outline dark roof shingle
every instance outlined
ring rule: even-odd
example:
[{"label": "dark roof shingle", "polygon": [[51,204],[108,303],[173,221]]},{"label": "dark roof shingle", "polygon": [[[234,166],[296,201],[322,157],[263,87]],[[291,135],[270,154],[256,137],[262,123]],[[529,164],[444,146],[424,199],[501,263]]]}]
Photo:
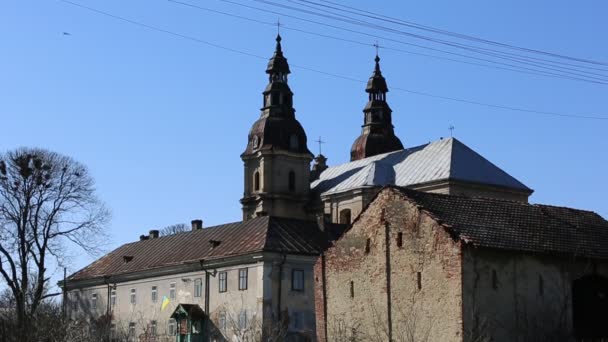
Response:
[{"label": "dark roof shingle", "polygon": [[[230,223],[193,231],[125,244],[70,276],[68,280],[81,280],[135,272],[205,260],[209,260],[258,252],[274,252],[294,254],[317,255],[328,246],[329,242],[333,237],[327,234],[335,234],[334,230],[344,230],[340,225],[326,225],[326,232],[321,231],[316,222],[284,218],[264,216],[241,222]],[[220,241],[213,249],[210,240]],[[125,257],[132,258],[129,262],[125,262]]]},{"label": "dark roof shingle", "polygon": [[426,193],[395,187],[407,197],[431,213],[438,219],[449,226],[449,231],[462,240],[477,246],[532,252],[565,254],[593,258],[608,259],[608,221],[594,212],[569,208],[494,199],[454,196]]}]

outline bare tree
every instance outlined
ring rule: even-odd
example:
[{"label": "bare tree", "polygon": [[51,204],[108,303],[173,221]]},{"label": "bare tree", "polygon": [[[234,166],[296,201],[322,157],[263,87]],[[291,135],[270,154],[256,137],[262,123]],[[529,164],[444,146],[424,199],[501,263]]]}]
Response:
[{"label": "bare tree", "polygon": [[19,340],[25,341],[33,318],[43,301],[56,293],[48,293],[50,278],[48,268],[64,261],[66,244],[73,244],[92,254],[98,253],[103,229],[109,218],[109,212],[95,194],[94,182],[86,167],[70,158],[56,153],[41,149],[22,148],[0,155],[0,272],[14,299]]},{"label": "bare tree", "polygon": [[189,226],[183,223],[179,223],[177,224],[171,225],[164,228],[160,230],[160,235],[163,236],[173,235],[183,233],[189,231],[190,231]]}]

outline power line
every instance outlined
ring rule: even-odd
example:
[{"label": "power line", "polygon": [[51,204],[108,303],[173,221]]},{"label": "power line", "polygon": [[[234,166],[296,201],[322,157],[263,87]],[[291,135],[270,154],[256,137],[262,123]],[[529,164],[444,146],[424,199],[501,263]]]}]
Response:
[{"label": "power line", "polygon": [[[499,65],[504,65],[504,67],[464,61],[456,59],[417,52],[390,47],[386,46],[382,46],[383,49],[402,53],[411,54],[440,59],[466,64],[516,72],[527,74],[563,79],[581,81],[602,84],[608,84],[608,83],[574,77],[546,71],[529,68],[507,63],[498,62],[486,59],[455,53],[452,54]],[[274,23],[266,22],[259,20],[212,9],[198,5],[175,0],[168,0],[169,2],[206,11],[214,13],[267,25],[275,25]],[[371,46],[371,44],[326,34],[314,32],[282,25],[285,29],[325,38],[341,41],[364,46]],[[435,51],[444,52],[443,50],[428,48]],[[273,14],[282,14],[277,12],[273,12]],[[300,20],[308,21],[305,18]],[[227,2],[232,3],[232,1]],[[245,5],[245,7],[250,7]]]},{"label": "power line", "polygon": [[[158,27],[120,16],[91,7],[67,0],[59,0],[62,2],[74,6],[105,16],[141,27],[170,35],[176,37],[189,40],[206,45],[227,51],[259,59],[267,60],[263,56],[218,44]],[[537,114],[581,119],[604,120],[608,120],[608,117],[604,117],[591,115],[582,115],[535,110],[510,106],[499,105],[458,98],[439,95],[408,89],[393,87],[392,89],[412,94],[458,102],[471,104],[499,109]],[[292,64],[292,67],[354,82],[361,83],[366,83],[367,81],[348,76],[333,73],[304,66]]]},{"label": "power line", "polygon": [[[287,0],[290,2],[298,2],[309,3],[318,6],[344,11],[348,13],[364,16],[378,20],[384,20],[396,24],[418,29],[468,40],[516,50],[541,54],[555,58],[559,58],[592,64],[601,65],[608,65],[606,62],[596,61],[563,55],[550,52],[522,47],[464,34],[420,24],[398,18],[376,13],[351,6],[341,4],[327,0],[324,2],[343,8],[341,9],[318,2],[307,0]],[[605,69],[599,69],[587,66],[579,66],[581,67],[604,71],[608,71]],[[574,65],[568,63],[553,61],[557,63],[568,65]]]},{"label": "power line", "polygon": [[544,73],[544,76],[554,77],[600,84],[604,84],[606,83],[596,80],[592,80],[585,78],[569,76],[558,73],[505,63],[478,57],[426,46],[395,39],[355,30],[322,22],[304,18],[264,8],[257,7],[240,3],[232,0],[217,0],[219,1],[254,10],[286,17],[305,22],[332,28],[335,29],[383,40],[433,51],[467,58],[491,63],[521,69],[538,73]]},{"label": "power line", "polygon": [[[517,62],[524,64],[533,65],[542,68],[561,72],[575,76],[591,78],[596,80],[596,82],[590,81],[589,82],[604,84],[598,81],[607,81],[602,77],[608,77],[605,75],[598,75],[603,78],[599,78],[587,75],[583,75],[573,72],[556,69],[554,65],[546,67],[546,63],[540,62],[523,62],[519,59],[512,57],[502,55],[501,52],[493,50],[435,38],[421,35],[388,27],[347,16],[327,11],[319,12],[291,6],[268,0],[253,0],[253,1],[269,5],[320,17],[332,20],[335,20],[346,23],[397,34],[430,42],[444,45],[477,53]],[[590,73],[586,71],[577,71],[579,72]],[[562,69],[565,67],[557,67]]]}]

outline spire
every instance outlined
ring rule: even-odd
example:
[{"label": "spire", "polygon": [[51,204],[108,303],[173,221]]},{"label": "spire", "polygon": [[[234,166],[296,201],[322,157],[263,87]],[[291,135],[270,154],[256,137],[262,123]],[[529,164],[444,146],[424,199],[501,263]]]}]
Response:
[{"label": "spire", "polygon": [[277,34],[275,51],[269,62],[267,67],[266,72],[270,77],[270,81],[287,81],[287,76],[290,72],[289,66],[286,59],[283,54],[282,49],[281,42],[282,38],[281,38],[280,34]]},{"label": "spire", "polygon": [[392,124],[392,111],[385,99],[388,91],[388,87],[385,79],[382,75],[380,65],[380,58],[377,51],[374,61],[375,61],[375,67],[373,72],[367,83],[365,91],[368,93],[368,101],[363,110],[364,114],[364,122],[361,135],[355,141],[351,149],[351,161],[366,158],[375,155],[403,149],[403,146],[399,138],[394,135],[394,128]]}]

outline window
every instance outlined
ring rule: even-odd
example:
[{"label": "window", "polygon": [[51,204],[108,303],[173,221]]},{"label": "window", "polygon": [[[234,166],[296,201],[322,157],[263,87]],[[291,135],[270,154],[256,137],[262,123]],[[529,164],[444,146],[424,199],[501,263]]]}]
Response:
[{"label": "window", "polygon": [[201,297],[202,295],[202,279],[200,278],[198,278],[194,280],[194,297]]},{"label": "window", "polygon": [[169,296],[171,300],[175,300],[176,296],[176,283],[172,282],[174,283],[170,283],[170,285]]},{"label": "window", "polygon": [[366,241],[365,252],[365,254],[369,254],[371,249],[371,239],[368,238]]},{"label": "window", "polygon": [[151,291],[151,299],[153,303],[156,303],[158,298],[158,293],[157,286],[152,286]]},{"label": "window", "polygon": [[218,328],[223,331],[226,331],[227,326],[226,313],[225,311],[220,311],[218,317]]},{"label": "window", "polygon": [[129,324],[128,331],[128,336],[130,341],[134,341],[135,339],[135,324],[134,322],[130,322]]},{"label": "window", "polygon": [[149,331],[148,332],[150,336],[156,336],[157,334],[157,322],[156,320],[152,320],[150,323],[149,327]]},{"label": "window", "polygon": [[292,134],[290,137],[290,149],[295,150],[297,150],[299,147],[299,140],[297,135],[296,134]]},{"label": "window", "polygon": [[354,281],[350,281],[350,294],[351,298],[354,298]]},{"label": "window", "polygon": [[422,287],[422,283],[421,272],[417,272],[417,286],[418,290],[421,290]]},{"label": "window", "polygon": [[498,282],[497,273],[495,269],[493,269],[492,272],[492,288],[495,290],[499,289],[498,288]]},{"label": "window", "polygon": [[168,327],[168,335],[173,336],[176,334],[176,320],[172,318],[169,320]]},{"label": "window", "polygon": [[289,191],[293,191],[292,192],[296,190],[296,178],[295,173],[294,171],[290,171],[288,175],[288,185]]},{"label": "window", "polygon": [[240,312],[238,319],[238,325],[240,329],[246,329],[247,327],[247,314],[246,310],[244,310]]},{"label": "window", "polygon": [[92,309],[96,309],[97,307],[97,300],[98,298],[96,293],[94,293],[93,295],[92,293],[91,303],[91,307]]},{"label": "window", "polygon": [[130,303],[132,304],[136,304],[136,288],[135,290],[134,288],[130,290]]},{"label": "window", "polygon": [[304,289],[304,271],[295,269],[293,270],[292,271],[292,290],[297,291],[303,291]]},{"label": "window", "polygon": [[398,232],[397,239],[397,247],[402,247],[403,245],[403,234],[402,232]]},{"label": "window", "polygon": [[78,293],[74,293],[72,303],[72,311],[77,313],[79,304],[80,297]]},{"label": "window", "polygon": [[219,277],[218,275],[219,283],[219,292],[226,292],[227,290],[227,272],[223,271],[225,272],[219,272]]},{"label": "window", "polygon": [[291,321],[292,319],[293,327],[294,329],[299,330],[301,329],[301,313],[299,312],[293,311],[292,314]]},{"label": "window", "polygon": [[350,224],[351,222],[351,210],[349,209],[344,209],[340,211],[340,215],[339,222],[341,224]]},{"label": "window", "polygon": [[538,288],[539,294],[541,297],[544,293],[544,283],[543,279],[541,275],[539,275],[538,278]]},{"label": "window", "polygon": [[254,174],[254,189],[255,191],[259,191],[260,189],[260,175],[258,171],[257,170]]},{"label": "window", "polygon": [[242,269],[239,269],[239,290],[246,290],[248,286],[248,269],[246,268]]},{"label": "window", "polygon": [[116,289],[112,289],[111,291],[110,298],[110,304],[113,308],[116,304],[117,298],[116,293]]}]

